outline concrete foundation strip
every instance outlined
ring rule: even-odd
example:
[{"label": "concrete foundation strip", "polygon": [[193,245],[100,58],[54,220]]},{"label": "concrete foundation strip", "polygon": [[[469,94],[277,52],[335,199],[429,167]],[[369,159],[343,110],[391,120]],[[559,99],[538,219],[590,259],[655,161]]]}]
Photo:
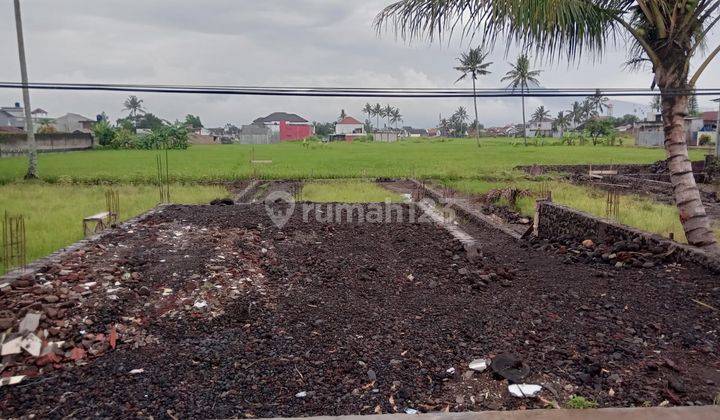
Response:
[{"label": "concrete foundation strip", "polygon": [[416,180],[411,181],[428,195],[439,202],[446,203],[451,208],[463,216],[469,219],[480,223],[489,227],[497,230],[515,239],[521,239],[523,235],[520,233],[513,230],[508,227],[498,223],[491,218],[474,209],[462,199],[448,198],[443,198],[441,193],[433,188]]},{"label": "concrete foundation strip", "polygon": [[244,203],[248,196],[250,196],[256,189],[261,182],[258,180],[253,180],[248,186],[234,197],[233,198],[234,203]]},{"label": "concrete foundation strip", "polygon": [[[24,269],[18,269],[11,271],[0,277],[0,284],[5,283],[13,283],[14,281],[27,276],[33,276],[42,268],[60,262],[71,254],[85,247],[111,233],[115,232],[117,229],[107,229],[100,233],[81,240],[59,250],[45,257],[36,260],[27,265]],[[161,204],[146,212],[119,224],[117,228],[126,228],[144,220],[151,216],[160,212],[168,205],[166,204]]]}]

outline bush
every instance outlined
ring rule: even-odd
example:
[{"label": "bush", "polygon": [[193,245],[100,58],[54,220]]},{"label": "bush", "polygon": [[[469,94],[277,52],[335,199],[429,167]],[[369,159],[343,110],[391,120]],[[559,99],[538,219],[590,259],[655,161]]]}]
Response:
[{"label": "bush", "polygon": [[136,148],[137,139],[137,135],[131,131],[125,128],[114,129],[114,134],[111,141],[109,145],[111,149],[132,149]]},{"label": "bush", "polygon": [[98,145],[103,146],[108,146],[112,144],[115,136],[115,131],[108,122],[103,120],[97,123],[93,126],[93,135]]},{"label": "bush", "polygon": [[713,144],[712,137],[708,134],[701,134],[698,140],[698,144],[701,146],[705,146]]}]

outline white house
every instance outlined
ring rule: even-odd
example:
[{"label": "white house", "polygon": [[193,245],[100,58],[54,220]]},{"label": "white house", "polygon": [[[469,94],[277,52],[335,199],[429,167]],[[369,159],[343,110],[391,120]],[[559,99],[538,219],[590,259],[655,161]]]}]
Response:
[{"label": "white house", "polygon": [[553,120],[548,118],[542,118],[542,119],[529,122],[526,131],[526,135],[529,137],[537,137],[535,136],[549,137],[553,136],[553,128],[552,126]]},{"label": "white house", "polygon": [[353,117],[347,116],[336,124],[335,129],[335,134],[356,134],[365,135],[364,124]]},{"label": "white house", "polygon": [[69,113],[54,120],[52,124],[58,132],[67,133],[72,133],[77,131],[90,133],[93,125],[96,121],[78,114]]}]

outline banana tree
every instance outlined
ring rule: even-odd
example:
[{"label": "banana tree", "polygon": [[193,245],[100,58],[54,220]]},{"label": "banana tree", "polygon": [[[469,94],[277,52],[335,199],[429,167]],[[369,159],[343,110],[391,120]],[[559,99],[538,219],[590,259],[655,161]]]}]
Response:
[{"label": "banana tree", "polygon": [[685,120],[688,110],[688,98],[700,77],[720,51],[720,45],[710,46],[706,55],[699,58],[691,74],[691,60],[707,47],[708,35],[720,19],[720,0],[416,0],[402,0],[391,4],[379,13],[374,23],[379,31],[391,24],[402,38],[428,37],[431,41],[456,30],[492,46],[498,40],[504,44],[515,43],[527,50],[534,50],[537,55],[549,60],[564,58],[572,62],[584,55],[599,57],[616,39],[623,38],[629,43],[630,61],[649,63],[654,76],[651,86],[660,90],[667,160],[680,219],[689,243],[716,252],[720,251],[693,175],[685,137]]}]

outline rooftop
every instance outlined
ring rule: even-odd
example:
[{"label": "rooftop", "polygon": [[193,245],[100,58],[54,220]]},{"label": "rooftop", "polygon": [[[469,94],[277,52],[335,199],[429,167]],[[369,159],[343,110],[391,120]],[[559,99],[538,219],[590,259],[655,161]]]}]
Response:
[{"label": "rooftop", "polygon": [[264,123],[284,121],[288,122],[301,123],[307,123],[307,120],[295,114],[283,112],[274,112],[267,116],[259,118],[253,121],[253,123]]},{"label": "rooftop", "polygon": [[363,123],[354,118],[350,116],[346,116],[346,117],[339,121],[338,124],[349,125],[362,125]]}]

